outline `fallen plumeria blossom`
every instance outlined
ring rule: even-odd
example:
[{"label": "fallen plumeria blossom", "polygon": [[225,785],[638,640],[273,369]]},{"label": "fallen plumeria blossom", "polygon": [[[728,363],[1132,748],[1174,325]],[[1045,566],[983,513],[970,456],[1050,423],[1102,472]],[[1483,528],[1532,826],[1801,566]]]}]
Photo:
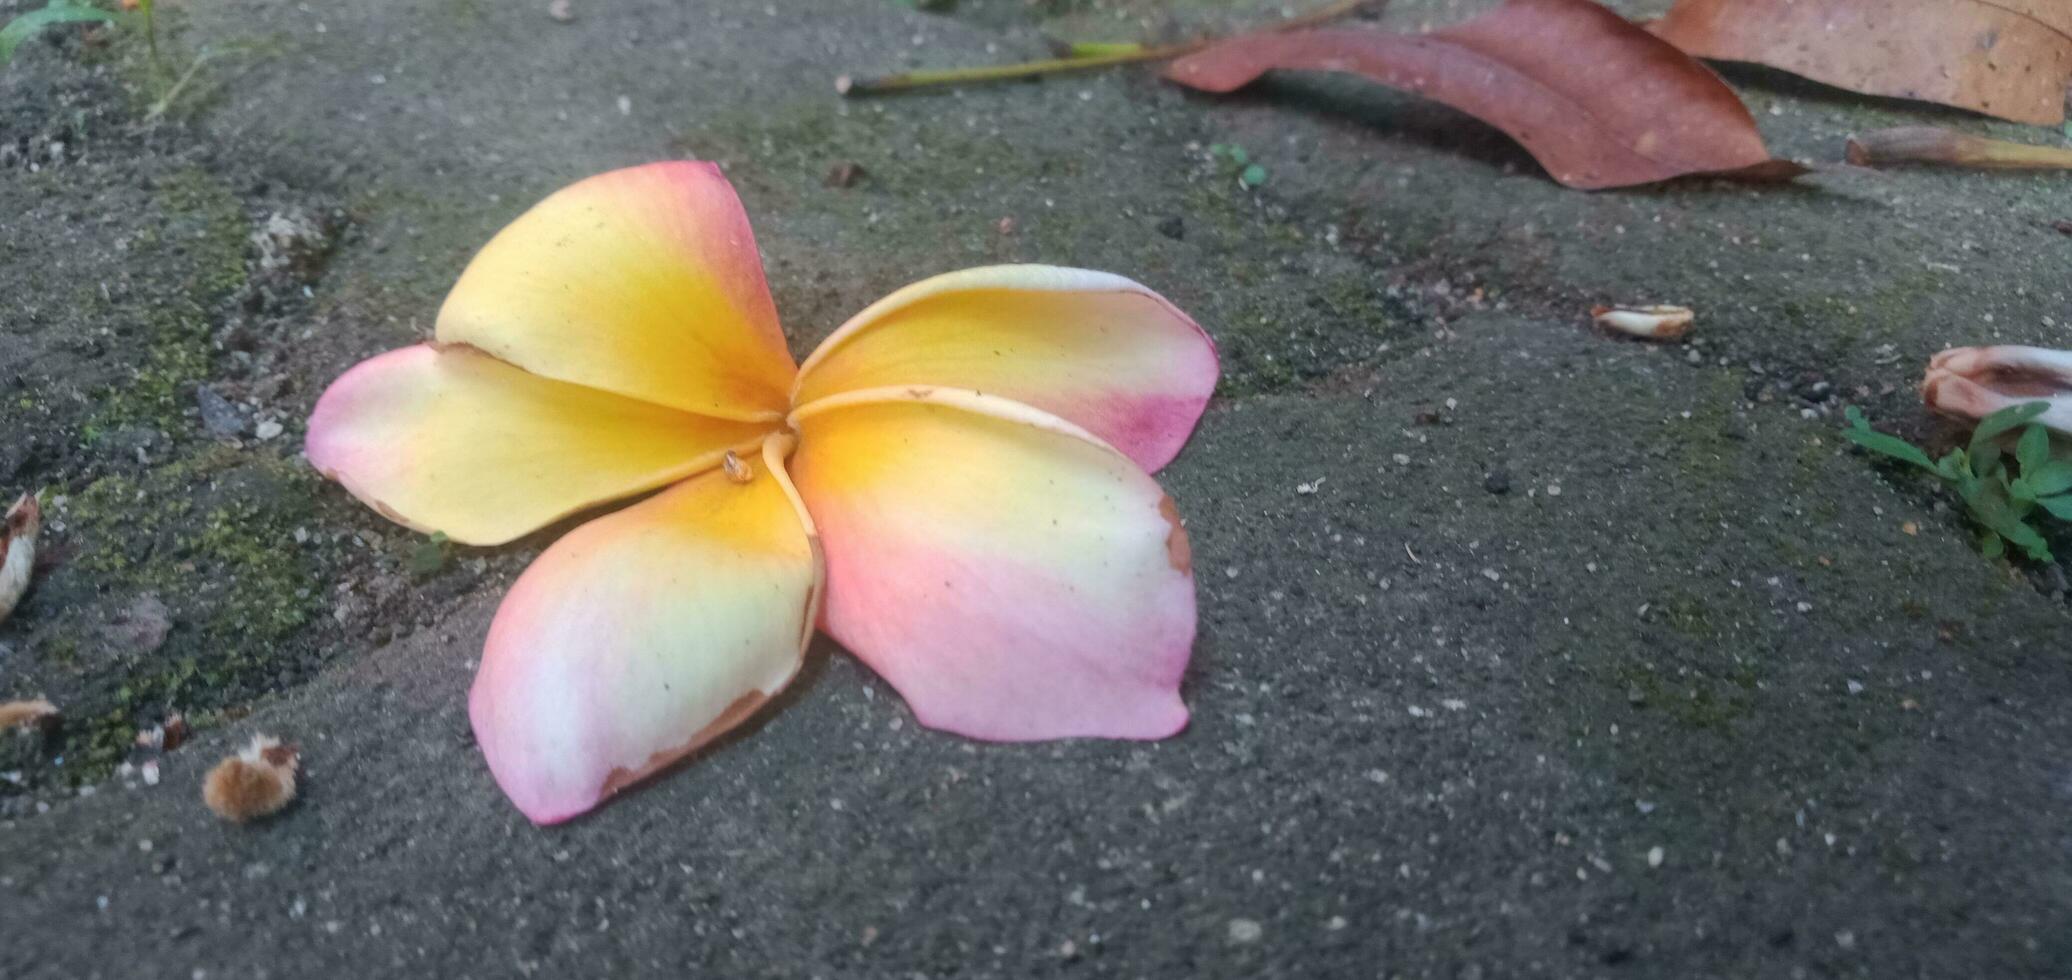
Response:
[{"label": "fallen plumeria blossom", "polygon": [[1595,323],[1603,328],[1642,339],[1669,340],[1680,338],[1688,332],[1694,321],[1694,311],[1685,307],[1666,305],[1619,307],[1595,306],[1591,312]]},{"label": "fallen plumeria blossom", "polygon": [[37,539],[41,526],[41,514],[38,502],[32,494],[24,494],[6,513],[0,521],[0,623],[5,621],[27,591],[34,571]]},{"label": "fallen plumeria blossom", "polygon": [[42,699],[12,701],[0,703],[0,730],[47,724],[60,716],[55,704]]},{"label": "fallen plumeria blossom", "polygon": [[1219,372],[1212,342],[1192,320],[1150,289],[1111,274],[1042,266],[981,267],[927,279],[877,301],[834,332],[797,368],[786,348],[745,212],[717,166],[680,160],[602,174],[557,192],[499,233],[467,267],[437,317],[435,342],[375,357],[346,373],[322,396],[311,417],[306,452],[315,466],[390,519],[467,544],[501,544],[605,502],[661,491],[576,529],[546,550],[509,591],[491,625],[468,705],[477,740],[500,787],[532,821],[551,824],[578,815],[741,723],[796,676],[816,624],[892,684],[924,725],[990,741],[1169,737],[1188,721],[1178,690],[1196,629],[1188,540],[1174,505],[1148,474],[1176,456],[1206,404]]},{"label": "fallen plumeria blossom", "polygon": [[1936,127],[1898,127],[1867,132],[1848,138],[1845,149],[1847,162],[1859,166],[1888,166],[1896,164],[1926,164],[1985,169],[2056,170],[2072,169],[2072,150],[1985,138]]},{"label": "fallen plumeria blossom", "polygon": [[203,785],[203,799],[209,809],[225,820],[240,823],[277,813],[295,797],[299,754],[295,746],[282,744],[276,737],[256,734],[250,743],[237,754],[226,758],[208,773]]},{"label": "fallen plumeria blossom", "polygon": [[2034,420],[2060,433],[2072,434],[2072,351],[2027,346],[2003,345],[1995,346],[1950,348],[1932,357],[1923,382],[1923,398],[1928,407],[1945,415],[1974,422],[1993,412],[2026,402],[2047,401],[2051,406]]}]

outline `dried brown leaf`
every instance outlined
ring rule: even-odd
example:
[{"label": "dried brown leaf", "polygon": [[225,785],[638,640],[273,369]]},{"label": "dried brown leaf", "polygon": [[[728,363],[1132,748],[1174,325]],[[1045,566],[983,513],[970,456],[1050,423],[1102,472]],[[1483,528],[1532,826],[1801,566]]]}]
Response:
[{"label": "dried brown leaf", "polygon": [[1696,173],[1774,178],[1804,171],[1771,157],[1749,113],[1732,91],[1704,65],[1590,0],[1513,0],[1488,15],[1428,34],[1409,35],[1357,29],[1334,29],[1240,37],[1176,61],[1165,76],[1189,87],[1218,93],[1236,89],[1275,69],[1347,72],[1426,96],[1476,116],[1518,140],[1559,183],[1584,190],[1645,184]]},{"label": "dried brown leaf", "polygon": [[2065,121],[2065,95],[2072,78],[2072,4],[2059,0],[1680,0],[1669,13],[1649,26],[1652,31],[1694,56],[1759,63],[1853,91],[1940,103],[2026,123],[2056,125]]}]

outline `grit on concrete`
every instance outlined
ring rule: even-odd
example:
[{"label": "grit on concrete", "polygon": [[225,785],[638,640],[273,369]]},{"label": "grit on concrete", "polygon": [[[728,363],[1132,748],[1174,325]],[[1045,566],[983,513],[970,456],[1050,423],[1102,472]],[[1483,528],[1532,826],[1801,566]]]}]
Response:
[{"label": "grit on concrete", "polygon": [[[0,632],[0,698],[48,693],[68,711],[62,732],[11,736],[0,822],[0,976],[29,978],[426,976],[1005,977],[2060,977],[2072,975],[2072,651],[2063,573],[1986,561],[1942,497],[1837,440],[1842,403],[1927,442],[1953,437],[1923,417],[1911,387],[1926,356],[1950,343],[2063,341],[2072,316],[2072,182],[2056,175],[1826,174],[1785,189],[1696,182],[1610,194],[1563,191],[1500,135],[1450,110],[1342,79],[1280,79],[1228,100],[1190,96],[1139,70],[859,103],[835,98],[831,75],[1037,56],[1045,34],[1121,39],[1262,21],[1263,4],[984,0],[932,15],[886,0],[574,1],[572,23],[550,20],[544,2],[227,0],[170,11],[170,58],[216,53],[162,115],[137,41],[52,31],[0,72],[0,489],[46,488],[60,561]],[[996,261],[1038,261],[1116,270],[1163,290],[1218,338],[1227,379],[1188,450],[1160,476],[1190,521],[1204,628],[1184,690],[1194,722],[1171,741],[988,746],[920,729],[891,689],[824,640],[801,681],[742,735],[572,825],[534,829],[499,795],[471,742],[463,699],[497,597],[554,532],[411,571],[420,543],[306,474],[294,451],[315,394],[351,362],[424,336],[444,290],[479,243],[543,193],[590,172],[676,155],[722,161],[753,217],[779,307],[800,350],[877,296],[927,274]],[[2046,134],[1742,70],[1730,74],[1780,153],[1832,161],[1848,131],[1921,121],[2034,140]],[[224,825],[197,800],[207,766],[260,730],[303,745],[303,796],[274,821]],[[1701,312],[1692,343],[1659,349],[1591,333],[1583,311],[1600,301],[1687,303]],[[179,707],[202,722],[153,787],[117,766],[130,733]],[[1249,191],[1205,147],[1242,144],[1270,177]],[[1474,5],[1403,2],[1386,23],[1438,23]],[[863,167],[853,187],[822,183],[838,162]]]}]

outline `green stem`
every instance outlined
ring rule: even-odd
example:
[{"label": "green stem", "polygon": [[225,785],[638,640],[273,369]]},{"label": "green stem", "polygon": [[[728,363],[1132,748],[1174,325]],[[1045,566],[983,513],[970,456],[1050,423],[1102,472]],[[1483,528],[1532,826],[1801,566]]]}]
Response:
[{"label": "green stem", "polygon": [[148,54],[155,75],[163,76],[164,72],[156,41],[154,6],[154,0],[139,0],[138,6],[142,13],[146,29]]},{"label": "green stem", "polygon": [[[851,97],[884,94],[947,85],[995,82],[1104,68],[1119,65],[1171,59],[1187,55],[1216,43],[1221,38],[1204,38],[1192,41],[1153,47],[1143,47],[1081,57],[1053,58],[1015,64],[907,72],[874,78],[857,79],[847,75],[837,77],[835,85],[838,94]],[[1266,32],[1290,31],[1314,26],[1355,13],[1366,7],[1379,7],[1387,0],[1338,0],[1321,9],[1262,29]]]}]

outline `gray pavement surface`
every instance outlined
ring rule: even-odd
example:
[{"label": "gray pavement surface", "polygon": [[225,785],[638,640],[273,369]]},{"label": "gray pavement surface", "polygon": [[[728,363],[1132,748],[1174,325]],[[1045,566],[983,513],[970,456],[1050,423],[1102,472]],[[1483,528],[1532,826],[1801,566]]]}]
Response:
[{"label": "gray pavement surface", "polygon": [[[1560,189],[1502,136],[1451,110],[1344,79],[1284,78],[1226,100],[1193,96],[1138,70],[873,101],[836,99],[833,75],[1037,56],[1044,36],[1135,37],[1260,22],[1278,9],[1254,4],[969,0],[940,15],[881,0],[575,1],[567,24],[536,3],[227,0],[169,8],[166,47],[213,56],[163,114],[139,43],[54,31],[0,73],[1,489],[48,487],[59,562],[0,632],[0,698],[47,694],[68,709],[64,730],[0,738],[0,977],[1926,977],[2072,977],[2072,627],[2063,572],[1984,560],[1944,497],[1845,448],[1841,405],[1930,444],[1960,434],[1924,416],[1912,388],[1928,355],[1952,343],[2065,343],[2072,305],[2072,181],[2057,175],[1829,172],[1784,189],[1699,182],[1593,195]],[[744,197],[798,350],[897,285],[967,265],[1030,260],[1119,271],[1165,292],[1218,338],[1226,383],[1165,483],[1189,520],[1204,626],[1185,690],[1194,723],[1172,741],[990,746],[920,729],[889,687],[824,639],[783,701],[695,762],[563,828],[535,829],[499,795],[470,739],[463,699],[496,598],[552,532],[412,573],[413,539],[310,476],[296,458],[303,417],[326,381],[360,358],[419,339],[471,250],[543,193],[588,173],[674,155],[720,160]],[[2038,141],[2051,135],[1738,68],[1728,72],[1780,154],[1834,161],[1849,131],[1919,122]],[[219,823],[198,802],[205,769],[260,730],[303,745],[304,793],[288,812],[250,828]],[[1596,302],[1680,302],[1700,311],[1691,343],[1657,348],[1592,333],[1585,311]],[[157,786],[118,770],[129,734],[176,707],[197,717],[196,741],[164,755]],[[1206,148],[1242,144],[1270,177],[1248,191]],[[1475,5],[1403,2],[1384,24],[1443,23]],[[138,638],[139,597],[159,600],[170,632]],[[822,181],[839,163],[864,169],[851,188]]]}]

